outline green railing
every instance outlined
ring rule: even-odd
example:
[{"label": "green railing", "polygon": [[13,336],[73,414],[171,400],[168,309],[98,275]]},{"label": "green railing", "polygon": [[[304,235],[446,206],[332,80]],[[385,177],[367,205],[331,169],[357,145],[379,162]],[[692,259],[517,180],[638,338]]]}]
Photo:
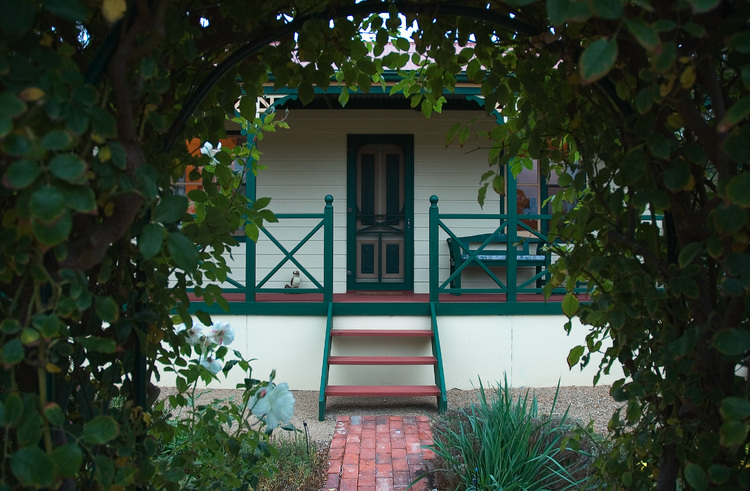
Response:
[{"label": "green railing", "polygon": [[[256,282],[257,247],[255,242],[248,241],[247,248],[246,276],[248,285],[254,285],[246,291],[246,302],[256,302],[255,293],[282,293],[291,294],[314,293],[323,293],[323,303],[333,302],[333,198],[330,194],[325,199],[325,206],[322,213],[289,213],[276,215],[280,223],[287,219],[296,219],[317,220],[307,234],[292,248],[288,249],[265,227],[261,231],[284,257],[260,280]],[[311,274],[294,255],[314,236],[323,229],[323,275],[322,282]],[[312,287],[298,288],[274,288],[266,286],[273,276],[285,265],[290,262],[296,266],[306,283],[312,283]]]},{"label": "green railing", "polygon": [[[440,214],[438,206],[438,197],[433,195],[430,199],[429,220],[429,282],[430,302],[439,302],[439,293],[505,293],[507,302],[515,302],[519,293],[542,294],[542,282],[549,277],[549,259],[546,266],[528,266],[535,268],[535,273],[519,283],[518,278],[519,261],[515,252],[523,241],[532,241],[537,245],[536,255],[550,255],[549,240],[545,234],[524,222],[534,220],[541,223],[550,219],[552,215],[519,215],[515,212],[492,214]],[[478,225],[470,229],[482,229],[488,236],[484,243],[474,250],[470,257],[444,279],[440,278],[440,264],[450,260],[440,255],[441,240],[440,235],[441,229],[452,240],[457,242],[461,248],[466,249],[468,245],[461,240],[446,222],[453,219],[463,227],[474,220]],[[507,263],[504,267],[506,275],[502,278],[493,271],[482,253],[500,235],[505,235],[507,251],[505,257]],[[451,283],[469,267],[480,267],[493,284],[491,287],[476,288],[461,288],[451,287]],[[487,228],[488,221],[498,225]]]}]

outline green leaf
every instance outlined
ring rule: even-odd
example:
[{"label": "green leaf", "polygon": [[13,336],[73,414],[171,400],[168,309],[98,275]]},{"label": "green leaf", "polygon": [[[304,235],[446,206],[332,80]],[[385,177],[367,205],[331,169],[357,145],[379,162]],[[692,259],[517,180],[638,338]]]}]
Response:
[{"label": "green leaf", "polygon": [[39,242],[44,245],[49,246],[57,245],[67,239],[72,229],[72,220],[70,214],[66,212],[62,217],[55,221],[50,223],[45,223],[35,220],[32,225],[33,232]]},{"label": "green leaf", "polygon": [[632,34],[641,46],[650,51],[655,50],[661,43],[658,33],[655,28],[640,18],[635,17],[627,20],[626,25],[631,34]]},{"label": "green leaf", "polygon": [[664,183],[667,188],[672,191],[679,191],[687,189],[691,182],[691,170],[690,165],[684,158],[675,158],[670,164],[664,172]]},{"label": "green leaf", "polygon": [[43,413],[45,418],[53,425],[58,426],[62,426],[65,422],[65,416],[63,413],[62,409],[58,404],[54,403],[48,403],[43,409]]},{"label": "green leaf", "polygon": [[588,46],[582,54],[579,62],[581,77],[584,82],[591,83],[604,77],[613,67],[618,55],[617,39],[608,40],[603,38],[595,41]]},{"label": "green leaf", "polygon": [[176,265],[180,268],[186,271],[193,271],[197,268],[197,264],[199,255],[195,245],[186,237],[181,232],[170,232],[167,237],[167,244],[168,250]]},{"label": "green leaf", "polygon": [[746,212],[740,207],[733,205],[722,204],[712,212],[710,216],[713,221],[713,224],[717,232],[722,233],[733,233],[743,228],[746,217]]},{"label": "green leaf", "polygon": [[72,143],[72,139],[69,133],[63,130],[52,130],[45,134],[41,142],[42,148],[52,151],[63,150],[69,147]]},{"label": "green leaf", "polygon": [[60,323],[56,314],[36,314],[32,319],[32,324],[43,336],[50,338],[55,336],[59,333]]},{"label": "green leaf", "polygon": [[750,401],[742,397],[729,397],[722,400],[720,410],[722,417],[726,420],[743,420],[750,417]]},{"label": "green leaf", "polygon": [[149,223],[144,226],[138,241],[138,246],[141,253],[145,259],[149,259],[155,256],[160,251],[163,241],[165,233],[164,228],[159,224]]},{"label": "green leaf", "polygon": [[111,297],[97,296],[95,299],[95,309],[98,316],[105,322],[112,323],[118,319],[119,315],[119,309],[118,305]]},{"label": "green leaf", "polygon": [[5,318],[0,325],[0,332],[7,334],[15,334],[21,330],[21,325],[18,320],[11,318]]},{"label": "green leaf", "polygon": [[89,443],[96,444],[103,444],[115,438],[119,433],[117,422],[110,416],[101,415],[94,418],[85,424],[81,437],[81,438]]},{"label": "green leaf", "polygon": [[719,484],[723,484],[728,481],[731,476],[731,469],[726,466],[718,464],[714,464],[709,467],[708,473],[710,480],[714,483]]},{"label": "green leaf", "polygon": [[652,65],[655,70],[662,73],[667,71],[672,68],[677,58],[677,45],[673,42],[666,43],[663,43],[661,51],[653,57]]},{"label": "green leaf", "polygon": [[86,164],[79,156],[69,153],[56,155],[49,163],[50,172],[56,177],[62,180],[75,184],[79,184],[85,181],[85,175],[87,168]]},{"label": "green leaf", "polygon": [[499,174],[496,174],[492,181],[492,186],[494,191],[499,195],[504,196],[505,194],[505,180],[503,176]]},{"label": "green leaf", "polygon": [[161,199],[154,212],[154,221],[165,223],[172,223],[176,222],[182,218],[186,212],[188,207],[188,201],[185,196],[175,195],[170,195]]},{"label": "green leaf", "polygon": [[750,350],[750,332],[744,329],[736,328],[726,328],[717,332],[713,339],[713,346],[723,354],[730,356],[735,356],[744,354]]},{"label": "green leaf", "polygon": [[5,178],[9,186],[16,189],[22,189],[29,186],[38,178],[41,173],[41,169],[38,164],[34,161],[26,159],[21,159],[12,163],[5,174]]},{"label": "green leaf", "polygon": [[706,472],[699,465],[692,463],[688,463],[685,467],[685,477],[689,485],[696,490],[703,490],[708,489],[709,484]]},{"label": "green leaf", "polygon": [[64,190],[66,203],[69,208],[76,211],[84,213],[90,213],[95,211],[97,207],[96,198],[93,189],[87,186],[76,186],[74,187],[70,187]]},{"label": "green leaf", "polygon": [[70,443],[57,448],[52,452],[51,457],[54,463],[56,469],[59,474],[64,477],[75,477],[83,461],[83,453],[80,447],[75,443]]},{"label": "green leaf", "polygon": [[713,9],[719,5],[720,0],[688,0],[692,8],[695,13],[704,13],[709,11]]},{"label": "green leaf", "polygon": [[750,172],[744,172],[734,177],[732,177],[726,188],[726,196],[735,205],[743,207],[750,207],[750,191]]},{"label": "green leaf", "polygon": [[22,114],[26,111],[26,106],[24,102],[15,95],[9,91],[6,90],[0,93],[0,118],[13,118]]},{"label": "green leaf", "polygon": [[623,0],[592,0],[592,6],[595,13],[600,17],[607,19],[618,19],[622,16],[623,10]]},{"label": "green leaf", "polygon": [[271,197],[261,197],[256,199],[256,200],[253,204],[253,209],[255,210],[259,210],[265,208],[269,205],[271,201]]},{"label": "green leaf", "polygon": [[552,25],[563,25],[568,19],[568,13],[570,4],[570,0],[547,0],[546,5],[547,15]]},{"label": "green leaf", "polygon": [[62,216],[65,211],[65,197],[61,190],[56,187],[47,185],[38,189],[32,194],[29,205],[32,217],[43,222],[48,223],[52,222]]},{"label": "green leaf", "polygon": [[680,252],[679,256],[678,261],[680,268],[683,268],[690,264],[701,251],[704,245],[698,242],[693,242],[684,247]]},{"label": "green leaf", "polygon": [[14,338],[5,343],[2,349],[2,363],[7,366],[11,366],[17,364],[23,360],[25,352],[22,342],[19,338]]},{"label": "green leaf", "polygon": [[88,351],[103,353],[114,353],[116,349],[116,344],[114,340],[93,336],[86,337],[77,337],[76,341]]},{"label": "green leaf", "polygon": [[571,368],[577,364],[585,351],[585,346],[580,345],[571,349],[568,355],[567,360],[568,366]]},{"label": "green leaf", "polygon": [[719,433],[720,435],[720,441],[721,445],[730,447],[735,446],[743,445],[747,437],[748,427],[743,421],[730,420],[725,422],[721,425]]},{"label": "green leaf", "polygon": [[725,115],[718,128],[718,132],[725,132],[732,128],[750,115],[750,94],[740,99],[730,106]]},{"label": "green leaf", "polygon": [[576,313],[579,307],[579,301],[576,295],[572,293],[567,293],[564,298],[562,302],[562,309],[564,314],[568,317],[573,317]]},{"label": "green leaf", "polygon": [[178,482],[182,480],[185,476],[185,472],[183,468],[178,466],[174,467],[171,467],[165,470],[163,474],[164,478],[165,479],[170,482]]},{"label": "green leaf", "polygon": [[314,89],[311,83],[301,83],[297,90],[297,94],[300,101],[303,105],[309,104],[314,98]]},{"label": "green leaf", "polygon": [[53,483],[55,478],[54,471],[54,463],[51,457],[46,454],[41,448],[35,445],[31,445],[20,449],[12,454],[10,458],[11,469],[14,475],[24,486],[39,487],[50,487]]}]

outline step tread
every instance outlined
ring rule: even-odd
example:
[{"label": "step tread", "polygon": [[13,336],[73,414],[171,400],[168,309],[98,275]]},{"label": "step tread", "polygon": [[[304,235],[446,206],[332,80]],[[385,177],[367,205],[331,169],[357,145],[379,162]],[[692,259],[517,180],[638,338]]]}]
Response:
[{"label": "step tread", "polygon": [[331,365],[433,365],[437,364],[436,358],[432,356],[330,356],[327,362]]},{"label": "step tread", "polygon": [[432,337],[434,333],[430,330],[422,329],[417,330],[403,329],[334,329],[330,332],[332,336],[348,336],[371,337]]},{"label": "step tread", "polygon": [[325,391],[326,396],[365,397],[387,397],[410,396],[441,396],[440,390],[437,386],[431,385],[386,386],[362,386],[354,385],[350,386],[338,385],[333,386],[328,386]]}]

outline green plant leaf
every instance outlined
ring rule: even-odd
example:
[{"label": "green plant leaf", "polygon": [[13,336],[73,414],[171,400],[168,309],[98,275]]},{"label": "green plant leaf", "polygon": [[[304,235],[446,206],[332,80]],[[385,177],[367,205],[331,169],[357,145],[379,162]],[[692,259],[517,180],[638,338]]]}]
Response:
[{"label": "green plant leaf", "polygon": [[87,168],[86,164],[81,158],[76,155],[68,153],[56,155],[49,163],[50,172],[56,177],[62,180],[75,184],[82,183],[85,179],[85,175]]},{"label": "green plant leaf", "polygon": [[63,425],[65,422],[65,416],[63,413],[62,409],[58,404],[54,403],[48,403],[43,409],[44,416],[52,425],[59,426]]},{"label": "green plant leaf", "polygon": [[163,227],[159,224],[153,223],[149,223],[144,226],[138,241],[139,250],[145,259],[149,259],[155,256],[160,251],[164,239],[165,231]]},{"label": "green plant leaf", "polygon": [[154,212],[154,221],[165,223],[172,223],[176,222],[182,218],[186,212],[188,207],[188,201],[185,196],[175,195],[170,195],[161,199],[157,205]]},{"label": "green plant leaf", "polygon": [[197,268],[197,264],[199,255],[195,245],[184,235],[179,232],[170,232],[167,236],[167,246],[170,254],[178,267],[186,271],[193,271]]},{"label": "green plant leaf", "polygon": [[32,194],[29,205],[32,217],[45,223],[49,223],[53,222],[62,216],[65,212],[65,197],[62,191],[54,186],[47,185],[38,189]]},{"label": "green plant leaf", "polygon": [[746,418],[750,417],[750,401],[741,397],[729,397],[722,400],[720,410],[722,417],[727,420],[743,420]]},{"label": "green plant leaf", "polygon": [[10,91],[5,90],[0,93],[0,118],[13,118],[22,114],[26,111],[26,104]]},{"label": "green plant leaf", "polygon": [[30,445],[19,450],[13,453],[10,458],[11,469],[14,475],[24,486],[39,487],[50,487],[54,481],[54,461],[41,448],[35,445]]},{"label": "green plant leaf", "polygon": [[11,366],[17,364],[23,360],[25,353],[24,346],[19,338],[14,338],[4,343],[2,350],[2,363],[7,366]]},{"label": "green plant leaf", "polygon": [[693,488],[700,491],[708,489],[709,482],[708,481],[708,477],[705,471],[699,465],[692,463],[688,463],[685,467],[685,477],[688,483]]},{"label": "green plant leaf", "polygon": [[730,420],[725,422],[721,425],[719,433],[721,445],[730,447],[742,445],[744,444],[747,437],[748,427],[743,421]]},{"label": "green plant leaf", "polygon": [[38,241],[42,244],[48,246],[54,246],[64,241],[69,237],[72,227],[72,220],[70,214],[65,212],[60,218],[53,222],[49,223],[45,223],[35,220],[32,225],[32,229]]},{"label": "green plant leaf", "polygon": [[95,299],[95,309],[98,316],[105,322],[112,323],[116,321],[119,317],[119,309],[118,305],[111,297],[97,296]]},{"label": "green plant leaf", "polygon": [[694,260],[697,255],[701,252],[703,248],[703,244],[697,242],[693,242],[684,247],[680,252],[679,256],[678,261],[680,268],[684,268]]},{"label": "green plant leaf", "polygon": [[568,355],[567,360],[568,366],[571,368],[577,364],[585,351],[585,346],[580,345],[571,349]]},{"label": "green plant leaf", "polygon": [[15,319],[11,318],[5,318],[0,325],[0,332],[11,335],[16,333],[21,330],[21,325],[19,321]]},{"label": "green plant leaf", "polygon": [[572,293],[567,293],[563,299],[562,304],[562,309],[564,314],[568,317],[573,317],[576,313],[579,307],[579,301],[576,295]]},{"label": "green plant leaf", "polygon": [[603,38],[595,41],[588,46],[582,54],[579,62],[581,78],[584,82],[591,83],[603,78],[613,67],[618,55],[617,39],[608,40]]},{"label": "green plant leaf", "polygon": [[83,461],[83,453],[80,447],[75,443],[70,443],[57,448],[52,452],[51,457],[59,474],[64,477],[74,477],[78,472]]},{"label": "green plant leaf", "polygon": [[727,111],[723,119],[718,127],[718,132],[725,132],[732,128],[750,115],[750,96],[746,96],[733,103]]},{"label": "green plant leaf", "polygon": [[646,49],[652,51],[656,49],[660,44],[660,39],[657,31],[649,24],[642,19],[634,16],[626,21],[626,25],[631,34],[635,37],[639,44]]},{"label": "green plant leaf", "polygon": [[742,355],[750,350],[750,333],[746,330],[738,328],[726,328],[717,332],[713,340],[713,346],[723,354],[730,356]]},{"label": "green plant leaf", "polygon": [[744,172],[732,178],[726,188],[726,194],[728,199],[735,205],[743,207],[750,207],[750,172]]},{"label": "green plant leaf", "polygon": [[114,340],[110,339],[93,336],[89,336],[87,337],[80,337],[76,338],[76,341],[85,348],[90,351],[104,353],[114,353],[116,349],[116,344]]},{"label": "green plant leaf", "polygon": [[93,189],[87,186],[75,186],[64,190],[65,199],[68,207],[73,210],[84,213],[90,213],[96,210],[97,206],[95,194]]},{"label": "green plant leaf", "polygon": [[672,191],[676,191],[685,190],[690,184],[692,175],[691,174],[690,164],[684,158],[675,158],[670,164],[664,172],[664,183],[667,188]]},{"label": "green plant leaf", "polygon": [[5,178],[9,186],[16,189],[22,189],[29,186],[38,178],[41,173],[41,169],[38,164],[34,161],[26,159],[21,159],[12,163],[5,174]]},{"label": "green plant leaf", "polygon": [[84,427],[81,438],[89,443],[96,444],[103,444],[115,438],[119,433],[117,422],[110,416],[100,415],[87,422]]},{"label": "green plant leaf", "polygon": [[704,13],[712,10],[720,4],[720,0],[688,0],[694,12],[699,13]]},{"label": "green plant leaf", "polygon": [[72,139],[69,133],[63,130],[52,130],[44,135],[41,142],[42,148],[53,151],[66,149],[71,145]]}]

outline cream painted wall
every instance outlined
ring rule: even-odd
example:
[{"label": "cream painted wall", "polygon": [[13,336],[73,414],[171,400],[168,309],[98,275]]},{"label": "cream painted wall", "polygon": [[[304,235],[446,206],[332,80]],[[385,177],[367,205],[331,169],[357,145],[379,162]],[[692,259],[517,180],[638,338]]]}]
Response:
[{"label": "cream painted wall", "polygon": [[[578,368],[568,369],[566,358],[571,347],[585,342],[586,328],[575,321],[571,335],[567,336],[563,328],[566,318],[562,316],[472,316],[468,317],[440,317],[438,321],[447,389],[470,389],[478,385],[479,377],[485,383],[502,382],[505,374],[513,387],[554,387],[559,381],[562,386],[591,386],[598,365],[598,359],[583,371]],[[325,330],[325,318],[296,316],[214,316],[214,320],[228,322],[235,328],[236,338],[229,348],[241,351],[246,359],[254,358],[253,377],[264,379],[276,368],[276,382],[286,382],[294,390],[319,390]],[[333,366],[330,375],[330,383],[345,385],[405,385],[433,383],[432,367],[353,367]],[[333,354],[367,355],[430,355],[429,341],[418,339],[380,340],[372,338],[338,338],[334,339]],[[378,317],[335,317],[334,326],[338,329],[366,328],[429,329],[429,318],[414,316],[386,316]],[[238,370],[226,380],[220,374],[221,388],[232,388],[244,378]],[[617,366],[611,375],[603,376],[599,384],[610,384],[623,375]],[[165,373],[158,385],[169,386],[174,384],[171,374]]]},{"label": "cream painted wall", "polygon": [[[374,110],[360,111],[332,110],[291,110],[287,118],[290,129],[266,134],[259,144],[262,165],[268,167],[258,173],[257,195],[272,197],[271,208],[275,213],[323,212],[325,194],[334,196],[334,293],[346,292],[346,175],[347,169],[346,140],[348,134],[414,134],[414,171],[415,293],[428,292],[428,221],[429,197],[434,194],[440,198],[441,211],[453,213],[482,213],[476,199],[480,176],[488,169],[486,151],[471,151],[479,142],[473,140],[463,148],[456,144],[446,147],[445,136],[452,125],[479,116],[481,124],[491,126],[495,120],[482,111],[446,111],[427,120],[418,111],[400,110]],[[318,233],[297,259],[318,278],[322,277],[322,232]],[[263,278],[281,259],[265,239],[258,244],[259,258],[258,278]],[[301,239],[306,233],[301,221],[295,221],[294,225],[281,233],[285,247],[291,248],[295,237]],[[281,287],[290,277],[294,266],[288,262],[273,278],[268,287]],[[458,224],[456,229],[464,235],[486,231],[486,224]],[[441,253],[445,259],[441,261],[442,276],[447,277],[448,266],[446,237],[443,233],[440,240]],[[490,213],[499,213],[499,197],[490,192],[484,210]],[[268,230],[281,230],[286,224],[270,225]]]}]

